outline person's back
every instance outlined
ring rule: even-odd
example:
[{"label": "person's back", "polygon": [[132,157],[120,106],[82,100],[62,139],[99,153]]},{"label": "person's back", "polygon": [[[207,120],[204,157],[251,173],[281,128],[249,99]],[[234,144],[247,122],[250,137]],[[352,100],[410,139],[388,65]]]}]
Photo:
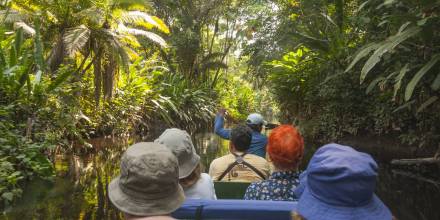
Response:
[{"label": "person's back", "polygon": [[197,199],[216,199],[215,191],[213,181],[209,175],[201,172],[200,158],[195,149],[190,136],[186,131],[175,128],[171,128],[164,131],[155,141],[157,143],[163,144],[175,154],[179,163],[179,184],[183,187],[186,198]]},{"label": "person's back", "polygon": [[[249,115],[246,122],[248,126],[252,129],[252,137],[249,149],[247,151],[248,154],[254,154],[261,157],[266,158],[266,153],[267,137],[261,133],[262,127],[266,122],[264,121],[262,115],[254,113]],[[215,118],[214,127],[214,132],[221,137],[225,139],[230,139],[230,129],[224,129],[224,118],[225,110],[220,110]]]},{"label": "person's back", "polygon": [[305,172],[300,175],[300,183],[295,192],[299,199],[296,212],[294,219],[321,220],[385,220],[389,220],[393,219],[391,212],[375,194],[375,190],[378,166],[372,157],[365,153],[359,152],[350,147],[337,144],[327,144],[317,150],[311,159]]},{"label": "person's back", "polygon": [[250,145],[252,136],[252,132],[250,128],[244,125],[240,125],[231,130],[230,135],[230,154],[224,156],[216,159],[210,164],[209,175],[216,181],[225,181],[248,182],[252,182],[265,179],[269,176],[269,163],[263,158],[253,154],[248,154],[246,153]]},{"label": "person's back", "polygon": [[298,167],[302,159],[304,148],[304,144],[303,139],[297,129],[289,125],[283,125],[274,129],[269,137],[268,150],[268,155],[274,166],[274,170],[269,179],[252,183],[247,189],[244,198],[246,200],[263,200],[286,201],[295,201],[298,199],[294,192],[295,188],[299,185],[299,174]]},{"label": "person's back", "polygon": [[120,175],[113,179],[108,186],[108,195],[111,203],[123,213],[126,220],[141,219],[160,219],[164,220],[173,219],[170,214],[181,206],[185,199],[184,193],[182,188],[179,184],[179,170],[177,158],[174,155],[167,147],[161,144],[149,142],[142,142],[130,146],[124,153],[121,159],[120,171]]},{"label": "person's back", "polygon": [[[209,171],[209,175],[216,181],[221,181],[244,182],[253,182],[263,180],[265,179],[250,168],[243,164],[239,164],[233,167],[221,180],[219,179],[225,171],[230,165],[236,161],[236,156],[229,154],[222,157],[216,159],[212,161]],[[243,160],[250,164],[263,173],[265,178],[269,175],[269,165],[267,161],[263,158],[256,155],[250,154],[246,154],[243,158]]]}]

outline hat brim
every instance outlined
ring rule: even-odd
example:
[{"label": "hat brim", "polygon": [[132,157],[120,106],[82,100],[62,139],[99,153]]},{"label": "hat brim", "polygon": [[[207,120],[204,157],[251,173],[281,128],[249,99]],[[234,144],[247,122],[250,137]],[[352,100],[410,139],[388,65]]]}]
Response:
[{"label": "hat brim", "polygon": [[359,219],[366,220],[392,220],[392,214],[382,201],[375,195],[374,195],[369,203],[363,206],[357,207],[345,207],[326,204],[318,199],[310,193],[309,189],[306,186],[298,202],[297,210],[300,215],[309,220],[313,220],[317,219],[322,220],[336,220],[334,219],[343,220]]},{"label": "hat brim", "polygon": [[118,177],[112,180],[108,187],[109,197],[111,202],[121,211],[132,215],[141,216],[148,216],[163,215],[170,214],[181,206],[185,199],[184,192],[181,186],[178,184],[175,192],[171,194],[166,197],[157,199],[142,199],[142,200],[133,198],[127,195],[120,189],[119,185],[120,175]]},{"label": "hat brim", "polygon": [[181,164],[179,164],[179,179],[182,179],[189,176],[197,166],[199,164],[200,160],[200,156],[194,153],[190,160],[185,162]]}]

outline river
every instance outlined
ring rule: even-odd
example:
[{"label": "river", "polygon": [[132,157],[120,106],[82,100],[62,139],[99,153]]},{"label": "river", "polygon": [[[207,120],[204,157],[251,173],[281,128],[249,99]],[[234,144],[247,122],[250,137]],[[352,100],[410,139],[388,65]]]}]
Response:
[{"label": "river", "polygon": [[[125,148],[131,144],[133,140],[121,139],[96,139],[90,141],[97,153],[84,154],[80,156],[76,155],[59,155],[55,157],[56,178],[52,181],[36,180],[31,181],[25,189],[22,198],[0,218],[9,220],[46,219],[70,219],[74,220],[87,219],[121,219],[120,215],[111,204],[107,195],[107,186],[111,179],[119,173],[119,160]],[[417,167],[419,173],[425,172],[429,176],[422,180],[413,173],[407,171],[397,170],[386,163],[380,163],[378,183],[376,192],[399,220],[440,220],[440,188],[438,175],[440,171],[438,167]],[[194,135],[194,142],[200,155],[204,169],[215,158],[228,152],[227,142],[210,133]],[[306,160],[319,145],[312,143],[306,143]]]}]

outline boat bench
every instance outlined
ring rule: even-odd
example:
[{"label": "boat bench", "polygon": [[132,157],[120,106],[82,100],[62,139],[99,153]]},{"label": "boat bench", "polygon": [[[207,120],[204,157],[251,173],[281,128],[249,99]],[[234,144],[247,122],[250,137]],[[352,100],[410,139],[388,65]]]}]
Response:
[{"label": "boat bench", "polygon": [[181,207],[172,214],[173,217],[179,219],[224,219],[229,220],[233,219],[254,220],[266,220],[270,219],[285,220],[292,220],[292,213],[296,208],[296,202],[276,201],[241,200],[229,200],[225,199],[215,200],[206,200],[188,199]]}]

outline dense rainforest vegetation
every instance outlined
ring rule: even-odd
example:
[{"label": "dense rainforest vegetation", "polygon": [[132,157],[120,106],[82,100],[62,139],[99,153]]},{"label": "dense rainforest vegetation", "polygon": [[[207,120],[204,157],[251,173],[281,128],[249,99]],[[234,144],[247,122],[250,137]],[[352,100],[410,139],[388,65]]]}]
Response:
[{"label": "dense rainforest vegetation", "polygon": [[2,208],[21,196],[23,185],[31,178],[51,178],[53,174],[52,158],[54,154],[74,152],[83,153],[93,150],[87,140],[94,137],[111,136],[146,135],[155,129],[174,126],[193,132],[209,129],[217,108],[226,106],[231,120],[240,121],[250,112],[257,111],[269,116],[276,114],[280,122],[298,124],[305,136],[324,141],[333,141],[348,135],[394,135],[402,144],[436,149],[440,140],[440,28],[440,2],[434,0],[158,0],[0,0],[0,195]]}]

